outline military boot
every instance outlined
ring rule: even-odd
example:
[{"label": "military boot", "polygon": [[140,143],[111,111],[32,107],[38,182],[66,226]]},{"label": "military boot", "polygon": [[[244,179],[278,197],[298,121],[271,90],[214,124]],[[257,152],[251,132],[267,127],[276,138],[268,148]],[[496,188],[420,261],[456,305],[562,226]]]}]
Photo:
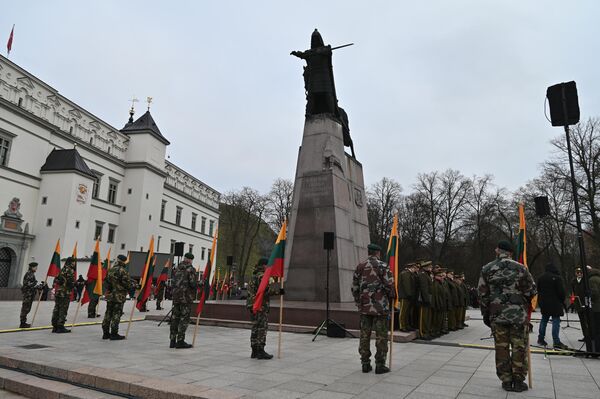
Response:
[{"label": "military boot", "polygon": [[365,363],[363,364],[362,365],[362,371],[363,373],[367,373],[371,371],[372,371],[372,367],[370,363]]},{"label": "military boot", "polygon": [[257,349],[257,353],[256,358],[259,359],[266,359],[264,360],[272,359],[273,357],[273,355],[269,354],[268,353],[264,351],[264,346],[258,346]]},{"label": "military boot", "polygon": [[514,390],[512,381],[508,381],[510,382],[502,382],[502,388],[506,391],[510,392],[514,392],[516,390]]},{"label": "military boot", "polygon": [[125,336],[119,335],[118,332],[115,332],[110,334],[110,340],[121,340],[125,339]]},{"label": "military boot", "polygon": [[257,348],[254,344],[252,347],[251,358],[253,358],[253,359],[257,357]]},{"label": "military boot", "polygon": [[168,347],[172,348],[175,348],[176,346],[176,341],[175,339],[171,339],[170,342],[170,346]]},{"label": "military boot", "polygon": [[384,365],[376,365],[375,374],[382,374],[390,372],[390,369]]},{"label": "military boot", "polygon": [[56,333],[57,331],[57,327],[55,326],[53,326],[52,331],[52,333]]},{"label": "military boot", "polygon": [[110,334],[108,330],[103,330],[103,332],[102,339],[105,340],[110,338]]},{"label": "military boot", "polygon": [[192,348],[192,345],[187,343],[183,340],[176,342],[176,348],[179,349],[183,349]]},{"label": "military boot", "polygon": [[58,326],[60,327],[56,327],[56,333],[69,333],[72,331],[69,329],[67,329],[63,326]]},{"label": "military boot", "polygon": [[25,322],[21,322],[20,325],[19,329],[20,328],[30,328],[31,326],[31,325]]},{"label": "military boot", "polygon": [[523,381],[513,381],[513,390],[516,392],[523,392],[528,390],[528,388],[527,384]]}]

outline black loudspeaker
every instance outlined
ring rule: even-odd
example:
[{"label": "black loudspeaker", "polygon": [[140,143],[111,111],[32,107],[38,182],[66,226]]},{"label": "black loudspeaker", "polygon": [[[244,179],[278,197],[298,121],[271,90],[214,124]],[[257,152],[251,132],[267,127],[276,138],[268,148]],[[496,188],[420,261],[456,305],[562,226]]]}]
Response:
[{"label": "black loudspeaker", "polygon": [[326,332],[328,337],[337,338],[343,338],[346,336],[345,325],[336,323],[329,322],[327,326]]},{"label": "black loudspeaker", "polygon": [[[546,96],[548,100],[550,111],[550,117],[552,126],[564,126],[577,124],[580,119],[580,112],[578,102],[578,95],[575,81],[569,81],[571,82],[562,83],[548,87]],[[565,109],[563,106],[563,98],[566,105],[566,116],[565,113]]]},{"label": "black loudspeaker", "polygon": [[548,197],[544,196],[539,196],[534,198],[536,213],[536,215],[542,217],[551,215],[550,214],[550,208],[549,204]]},{"label": "black loudspeaker", "polygon": [[174,246],[174,256],[183,256],[184,254],[184,242],[176,242]]},{"label": "black loudspeaker", "polygon": [[333,250],[334,248],[334,242],[335,236],[334,232],[324,232],[324,249],[327,250]]},{"label": "black loudspeaker", "polygon": [[232,266],[233,264],[233,256],[227,256],[226,261],[226,265],[228,266]]}]

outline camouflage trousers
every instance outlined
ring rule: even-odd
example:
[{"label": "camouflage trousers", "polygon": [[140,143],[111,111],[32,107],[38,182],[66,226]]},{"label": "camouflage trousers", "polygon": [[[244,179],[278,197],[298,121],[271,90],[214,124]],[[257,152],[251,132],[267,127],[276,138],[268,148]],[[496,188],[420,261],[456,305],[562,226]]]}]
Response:
[{"label": "camouflage trousers", "polygon": [[502,382],[519,381],[524,381],[527,374],[527,355],[526,351],[528,336],[523,325],[515,325],[493,324],[493,330],[495,342],[495,355],[497,375]]},{"label": "camouflage trousers", "polygon": [[24,296],[23,299],[20,315],[20,322],[25,324],[27,320],[27,316],[31,309],[34,298],[33,296]]},{"label": "camouflage trousers", "polygon": [[90,300],[88,304],[88,317],[96,317],[97,306],[99,301],[99,296],[95,294],[91,294]]},{"label": "camouflage trousers", "polygon": [[400,330],[406,330],[410,329],[411,325],[411,321],[413,309],[412,304],[409,299],[400,299],[399,303],[400,307],[399,316],[399,326]]},{"label": "camouflage trousers", "polygon": [[188,303],[173,303],[172,308],[172,312],[170,330],[170,339],[177,342],[185,340],[186,331],[190,321],[190,317],[191,309],[192,304]]},{"label": "camouflage trousers", "polygon": [[123,310],[124,302],[118,302],[108,301],[107,304],[106,310],[102,324],[102,328],[104,333],[110,333],[117,334],[119,330],[119,325]]},{"label": "camouflage trousers", "polygon": [[60,297],[55,297],[55,305],[53,310],[52,319],[52,327],[64,327],[70,302],[70,297],[68,296]]},{"label": "camouflage trousers", "polygon": [[254,347],[255,346],[264,347],[266,343],[266,337],[268,329],[268,312],[264,311],[258,311],[255,315],[250,308],[250,316],[252,323],[251,333],[250,338],[251,346]]},{"label": "camouflage trousers", "polygon": [[369,364],[371,355],[370,344],[372,331],[374,330],[376,335],[376,348],[375,361],[376,365],[385,365],[388,348],[388,331],[389,329],[387,316],[375,316],[360,314],[360,327],[359,352],[362,364]]}]

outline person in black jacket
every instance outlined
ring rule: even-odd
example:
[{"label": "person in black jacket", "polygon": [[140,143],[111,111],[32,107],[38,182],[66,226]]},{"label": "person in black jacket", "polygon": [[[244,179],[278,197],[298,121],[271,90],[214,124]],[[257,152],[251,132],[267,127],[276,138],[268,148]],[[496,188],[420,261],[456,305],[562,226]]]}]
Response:
[{"label": "person in black jacket", "polygon": [[538,343],[540,345],[547,346],[545,339],[546,326],[551,316],[552,318],[552,329],[553,347],[556,349],[563,349],[568,348],[560,340],[559,336],[560,328],[560,317],[564,314],[563,312],[566,295],[563,281],[557,268],[551,262],[545,266],[545,273],[540,276],[537,282],[538,294],[538,299],[542,315],[542,317],[539,328]]}]

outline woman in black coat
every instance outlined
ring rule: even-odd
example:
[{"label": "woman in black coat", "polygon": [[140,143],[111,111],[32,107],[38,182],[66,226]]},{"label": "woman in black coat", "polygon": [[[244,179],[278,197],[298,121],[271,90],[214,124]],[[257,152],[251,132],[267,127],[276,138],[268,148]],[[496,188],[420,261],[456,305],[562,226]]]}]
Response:
[{"label": "woman in black coat", "polygon": [[561,342],[559,337],[560,327],[560,317],[564,314],[563,310],[566,296],[564,284],[559,271],[551,262],[545,266],[545,273],[540,276],[537,282],[538,294],[538,302],[540,306],[542,317],[539,328],[538,344],[545,346],[547,345],[545,338],[546,326],[551,316],[552,318],[552,335],[554,348],[561,349],[567,348]]}]

